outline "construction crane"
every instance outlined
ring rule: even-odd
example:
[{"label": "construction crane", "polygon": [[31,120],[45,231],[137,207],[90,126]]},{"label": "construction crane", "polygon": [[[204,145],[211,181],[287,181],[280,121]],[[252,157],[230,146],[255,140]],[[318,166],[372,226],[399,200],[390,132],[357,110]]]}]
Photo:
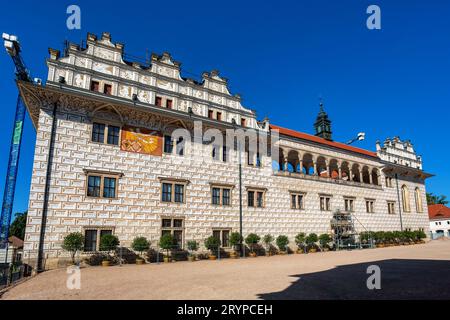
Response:
[{"label": "construction crane", "polygon": [[[26,109],[19,92],[17,100],[14,122],[13,131],[11,141],[8,166],[5,185],[0,221],[0,249],[8,249],[8,238],[14,200],[16,181],[17,176],[20,152],[24,121]],[[11,57],[15,66],[16,80],[31,82],[33,81],[27,69],[21,56],[21,51],[20,44],[17,37],[3,33],[4,44],[7,52]]]}]

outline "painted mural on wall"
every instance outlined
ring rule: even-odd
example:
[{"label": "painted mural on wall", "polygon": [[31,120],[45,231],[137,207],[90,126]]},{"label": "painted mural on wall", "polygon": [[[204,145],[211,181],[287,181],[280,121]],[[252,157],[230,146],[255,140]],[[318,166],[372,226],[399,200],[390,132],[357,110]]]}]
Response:
[{"label": "painted mural on wall", "polygon": [[147,154],[157,156],[162,156],[162,136],[160,132],[143,128],[131,127],[127,127],[122,128],[121,146],[121,150],[126,151]]}]

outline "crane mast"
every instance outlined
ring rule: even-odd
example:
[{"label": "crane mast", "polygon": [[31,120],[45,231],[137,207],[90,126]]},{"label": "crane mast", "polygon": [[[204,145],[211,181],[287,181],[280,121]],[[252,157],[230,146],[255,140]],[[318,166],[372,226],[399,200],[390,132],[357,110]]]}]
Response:
[{"label": "crane mast", "polygon": [[[16,183],[19,161],[24,121],[26,109],[19,92],[17,102],[11,141],[8,165],[0,220],[0,249],[4,249],[8,247],[9,226],[10,226],[13,206]],[[32,82],[32,79],[21,56],[21,51],[20,44],[16,36],[10,35],[4,33],[2,37],[4,40],[4,45],[7,52],[11,57],[15,66],[16,80]]]}]

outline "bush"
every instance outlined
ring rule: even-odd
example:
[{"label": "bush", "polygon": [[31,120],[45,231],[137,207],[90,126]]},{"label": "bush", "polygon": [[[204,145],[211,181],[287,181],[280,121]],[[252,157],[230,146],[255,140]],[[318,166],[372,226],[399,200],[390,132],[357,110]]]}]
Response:
[{"label": "bush", "polygon": [[230,238],[229,241],[231,246],[236,250],[236,247],[241,244],[242,240],[243,240],[242,237],[239,232],[234,232],[230,234]]},{"label": "bush", "polygon": [[120,243],[120,242],[117,236],[110,234],[104,234],[100,239],[100,247],[99,245],[100,251],[107,251],[109,252],[115,250]]},{"label": "bush", "polygon": [[250,233],[245,239],[246,244],[250,246],[251,252],[254,252],[254,249],[256,245],[257,245],[260,240],[260,238],[257,234],[253,233]]},{"label": "bush", "polygon": [[315,246],[316,242],[318,241],[318,237],[317,234],[313,233],[310,233],[305,239],[306,244],[310,247]]},{"label": "bush", "polygon": [[328,234],[321,234],[318,238],[320,245],[323,248],[329,248],[329,244],[332,240],[331,236]]},{"label": "bush", "polygon": [[270,234],[266,234],[263,238],[263,242],[265,245],[266,249],[270,251],[271,245],[274,240],[274,237]]},{"label": "bush", "polygon": [[190,252],[191,255],[193,255],[193,252],[197,251],[199,246],[198,242],[194,240],[191,240],[187,242],[187,247]]},{"label": "bush", "polygon": [[75,256],[77,251],[79,251],[83,250],[84,246],[84,235],[78,232],[73,232],[75,233],[71,233],[64,237],[62,248],[67,251],[71,253],[71,258],[73,263],[75,263]]},{"label": "bush", "polygon": [[295,238],[295,242],[299,249],[303,249],[305,246],[306,233],[301,232],[297,234]]},{"label": "bush", "polygon": [[167,254],[167,257],[169,254],[169,250],[171,250],[174,246],[175,241],[172,235],[173,234],[167,233],[161,236],[159,245],[161,249],[166,250]]},{"label": "bush", "polygon": [[133,241],[131,245],[131,246],[133,250],[139,252],[141,256],[143,251],[147,251],[150,247],[150,242],[144,237],[135,237]]},{"label": "bush", "polygon": [[289,240],[287,236],[283,235],[279,235],[276,240],[276,243],[278,247],[281,251],[287,251],[287,245],[289,244]]},{"label": "bush", "polygon": [[207,249],[211,251],[212,254],[214,254],[218,252],[220,245],[221,247],[221,240],[213,236],[211,236],[206,239],[205,238],[204,244]]}]

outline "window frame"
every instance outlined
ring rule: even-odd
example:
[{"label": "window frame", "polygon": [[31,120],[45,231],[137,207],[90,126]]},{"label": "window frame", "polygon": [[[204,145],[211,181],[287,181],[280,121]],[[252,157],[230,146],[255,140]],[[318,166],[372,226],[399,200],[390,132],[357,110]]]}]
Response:
[{"label": "window frame", "polygon": [[[174,237],[175,231],[181,231],[182,238],[181,240],[181,244],[178,249],[184,249],[185,235],[185,219],[184,217],[174,216],[161,216],[160,233],[161,237],[163,235],[165,231],[169,231],[172,236]],[[170,220],[171,222],[170,227],[166,227],[162,224],[164,220]],[[175,220],[179,220],[183,221],[181,227],[175,227]]]},{"label": "window frame", "polygon": [[[115,227],[113,226],[85,226],[82,228],[82,232],[85,239],[85,241],[83,245],[83,252],[91,253],[100,252],[99,247],[100,249],[100,243],[101,235],[102,231],[110,231],[114,236],[115,232]],[[85,250],[86,248],[86,235],[87,231],[96,231],[96,242],[95,249],[93,250]]]},{"label": "window frame", "polygon": [[[178,179],[167,178],[159,177],[160,183],[160,195],[159,199],[160,203],[165,204],[174,204],[181,205],[186,204],[187,192],[187,186],[190,182],[188,180]],[[165,184],[170,185],[171,185],[171,192],[170,201],[164,201],[163,198],[163,189]],[[182,201],[176,201],[176,186],[182,186]]]},{"label": "window frame", "polygon": [[[396,203],[397,202],[393,201],[388,200],[387,202],[388,210],[388,214],[396,214],[395,205],[396,207]],[[391,207],[392,205],[392,209],[391,211]]]},{"label": "window frame", "polygon": [[[263,188],[253,187],[246,187],[247,199],[247,207],[252,208],[265,208],[266,206],[266,195],[267,189]],[[250,201],[249,193],[253,192],[253,205],[249,205],[249,199]],[[260,193],[262,194],[262,198],[261,206],[259,206],[258,197],[259,192]]]},{"label": "window frame", "polygon": [[367,198],[365,199],[366,209],[366,213],[375,213],[375,204],[376,200],[375,199]]},{"label": "window frame", "polygon": [[[332,211],[331,204],[331,200],[332,196],[330,195],[321,194],[320,196],[319,194],[319,205],[320,211],[328,211],[326,212]],[[323,202],[323,207],[322,204],[322,199],[324,199]]]},{"label": "window frame", "polygon": [[[212,236],[214,236],[214,232],[218,232],[220,233],[219,238],[221,243],[220,247],[226,249],[228,249],[232,247],[230,244],[230,236],[232,232],[232,229],[230,228],[212,228]],[[228,243],[225,247],[224,242],[224,232],[228,232]]]},{"label": "window frame", "polygon": [[[214,183],[210,183],[211,201],[211,205],[219,207],[231,207],[232,205],[232,194],[234,187],[234,185],[226,184]],[[214,189],[218,189],[219,190],[219,194],[218,203],[214,203],[213,198],[214,200]],[[228,204],[224,204],[224,190],[227,190],[229,193],[228,200]]]},{"label": "window frame", "polygon": [[[305,200],[306,192],[296,191],[289,191],[290,197],[290,208],[296,210],[305,210]],[[301,196],[301,207],[299,204],[299,199]],[[294,196],[295,199],[294,204],[292,200]]]},{"label": "window frame", "polygon": [[[105,145],[112,146],[120,147],[121,143],[122,129],[122,124],[121,124],[114,122],[109,122],[101,120],[98,120],[94,119],[91,126],[90,127],[90,142],[93,143]],[[103,141],[94,141],[94,128],[96,125],[100,125],[104,126],[103,131]],[[107,142],[109,141],[110,131],[110,127],[114,128],[118,128],[117,144]]]},{"label": "window frame", "polygon": [[352,213],[350,212],[355,212],[355,202],[356,198],[354,197],[345,196],[344,199],[344,211],[347,212]]},{"label": "window frame", "polygon": [[[122,173],[108,172],[84,169],[85,174],[86,178],[85,185],[85,191],[84,193],[86,198],[99,199],[104,199],[111,200],[118,199],[119,187],[119,180],[123,175]],[[100,179],[99,196],[88,195],[89,189],[89,177],[99,177]],[[114,197],[104,197],[104,182],[105,178],[110,179],[115,179]]]}]

